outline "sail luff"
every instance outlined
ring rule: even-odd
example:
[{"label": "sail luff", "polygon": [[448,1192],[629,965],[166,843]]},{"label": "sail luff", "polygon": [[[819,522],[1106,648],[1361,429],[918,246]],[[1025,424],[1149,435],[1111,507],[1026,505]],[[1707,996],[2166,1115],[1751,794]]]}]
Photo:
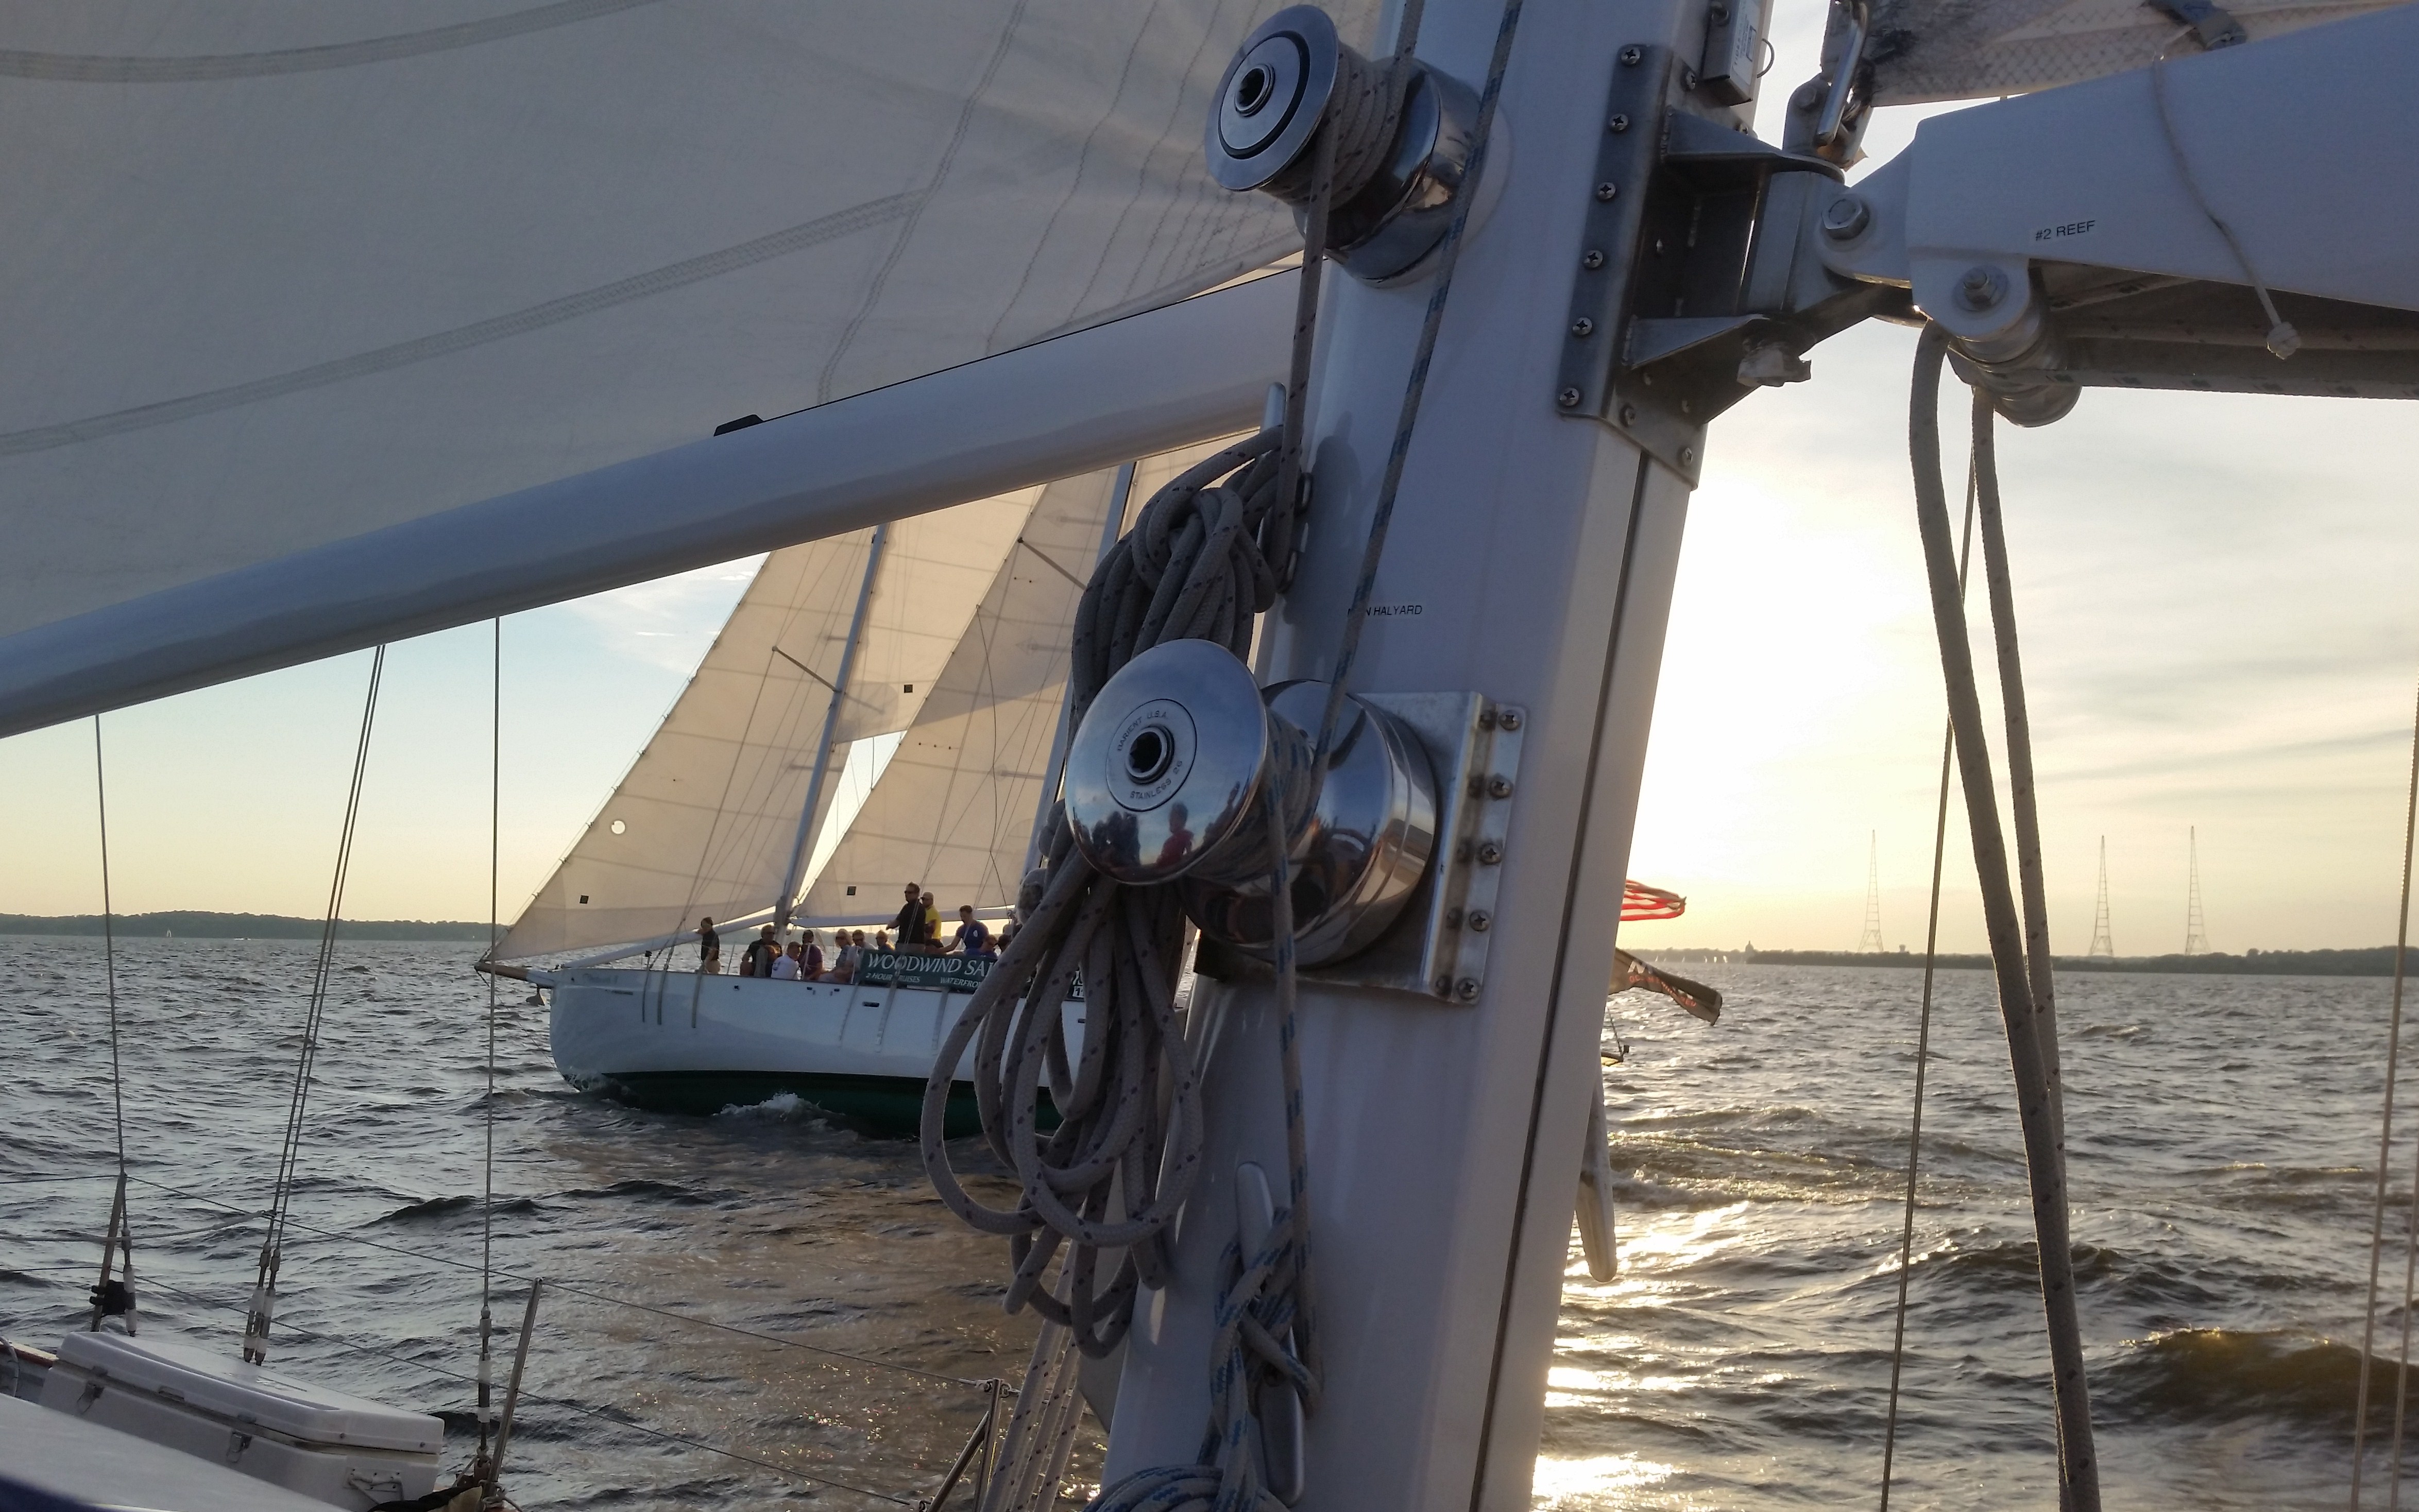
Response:
[{"label": "sail luff", "polygon": [[[1045,827],[1062,780],[1065,758],[1071,733],[1071,709],[1062,684],[1056,732],[1047,765],[1020,877],[1030,874],[1039,862]],[[1137,463],[1128,462],[1119,467],[1111,489],[1111,502],[1103,516],[1102,528],[1093,560],[1095,569],[1104,560],[1122,532],[1131,505]]]},{"label": "sail luff", "polygon": [[875,527],[870,545],[867,566],[820,735],[813,768],[781,886],[775,900],[775,921],[778,927],[786,927],[793,909],[812,836],[820,827],[820,802],[826,782],[832,749],[871,604],[889,530],[888,524]]}]

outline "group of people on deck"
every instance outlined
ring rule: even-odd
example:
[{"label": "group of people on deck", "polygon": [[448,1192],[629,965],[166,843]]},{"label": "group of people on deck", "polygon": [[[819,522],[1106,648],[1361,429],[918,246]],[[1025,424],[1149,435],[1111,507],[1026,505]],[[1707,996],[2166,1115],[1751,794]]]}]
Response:
[{"label": "group of people on deck", "polygon": [[[785,944],[776,924],[766,924],[740,955],[735,974],[790,981],[842,983],[854,982],[865,954],[895,952],[921,955],[958,955],[972,959],[994,960],[1015,930],[1010,924],[996,938],[969,905],[959,909],[959,921],[947,945],[941,942],[941,919],[932,893],[912,883],[905,888],[905,902],[888,930],[877,930],[871,944],[864,930],[831,930],[833,951],[826,956],[815,930],[808,929]],[[711,917],[703,917],[697,927],[701,973],[716,975],[723,970],[720,937]]]}]

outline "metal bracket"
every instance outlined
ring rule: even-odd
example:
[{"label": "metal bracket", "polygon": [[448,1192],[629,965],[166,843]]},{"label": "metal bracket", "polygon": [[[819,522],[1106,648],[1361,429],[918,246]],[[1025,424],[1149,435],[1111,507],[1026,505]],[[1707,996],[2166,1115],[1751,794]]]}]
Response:
[{"label": "metal bracket", "polygon": [[[1336,963],[1300,970],[1302,980],[1413,992],[1452,1002],[1471,1003],[1484,986],[1525,723],[1523,710],[1492,703],[1474,693],[1373,694],[1355,696],[1394,717],[1418,737],[1436,777],[1438,855],[1391,928],[1367,949]],[[1220,980],[1266,979],[1270,968],[1204,934],[1196,957],[1196,970]]]},{"label": "metal bracket", "polygon": [[1758,388],[1803,379],[1805,348],[1901,298],[1828,272],[1809,246],[1814,216],[1828,199],[1816,189],[1840,176],[1836,165],[1807,154],[1782,151],[1724,122],[1672,103],[1674,62],[1669,49],[1642,45],[1621,48],[1613,71],[1555,396],[1562,412],[1603,419],[1692,485],[1699,478],[1705,424]]}]

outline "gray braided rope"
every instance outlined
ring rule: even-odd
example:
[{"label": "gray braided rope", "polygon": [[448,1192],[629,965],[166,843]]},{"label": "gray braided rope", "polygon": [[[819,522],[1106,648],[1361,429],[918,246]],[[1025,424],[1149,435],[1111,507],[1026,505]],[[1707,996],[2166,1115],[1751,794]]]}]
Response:
[{"label": "gray braided rope", "polygon": [[[1185,918],[1171,888],[1127,888],[1094,871],[1076,849],[1062,809],[1053,809],[1040,899],[944,1041],[927,1085],[920,1135],[924,1164],[942,1201],[975,1229],[1009,1237],[1013,1272],[1002,1301],[1009,1312],[1027,1307],[1070,1328],[1087,1355],[1105,1356],[1124,1338],[1138,1287],[1164,1285],[1168,1260],[1163,1236],[1197,1178],[1203,1132],[1198,1075],[1174,1011]],[[1102,685],[1137,652],[1177,638],[1211,639],[1240,658],[1248,652],[1255,617],[1270,608],[1296,531],[1278,490],[1280,432],[1270,429],[1205,459],[1161,489],[1094,574],[1077,611],[1069,692],[1071,721],[1077,725]],[[1016,1173],[1020,1197],[1013,1208],[992,1208],[964,1191],[943,1138],[949,1086],[969,1046],[983,1140]],[[1086,1024],[1080,1051],[1071,1055],[1060,1008],[1081,980]],[[1070,1285],[1063,1304],[1041,1281],[1063,1247]],[[1103,1285],[1102,1251],[1122,1251]],[[1056,1126],[1043,1128],[1045,1085]]]}]

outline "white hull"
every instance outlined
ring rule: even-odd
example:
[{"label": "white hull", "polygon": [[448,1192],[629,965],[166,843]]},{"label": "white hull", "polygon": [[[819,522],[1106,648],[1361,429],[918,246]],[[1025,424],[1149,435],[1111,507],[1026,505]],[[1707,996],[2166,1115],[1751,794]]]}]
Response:
[{"label": "white hull", "polygon": [[[572,1085],[665,1111],[706,1114],[790,1093],[848,1122],[891,1135],[916,1132],[925,1084],[942,1043],[971,999],[967,995],[922,988],[793,982],[674,970],[596,968],[532,975],[551,996],[550,1042],[557,1067]],[[953,1090],[950,1134],[974,1133],[971,1089]],[[1081,1035],[1081,1003],[1065,1006],[1071,1037]],[[956,1070],[961,1085],[971,1077],[971,1047]]]}]

